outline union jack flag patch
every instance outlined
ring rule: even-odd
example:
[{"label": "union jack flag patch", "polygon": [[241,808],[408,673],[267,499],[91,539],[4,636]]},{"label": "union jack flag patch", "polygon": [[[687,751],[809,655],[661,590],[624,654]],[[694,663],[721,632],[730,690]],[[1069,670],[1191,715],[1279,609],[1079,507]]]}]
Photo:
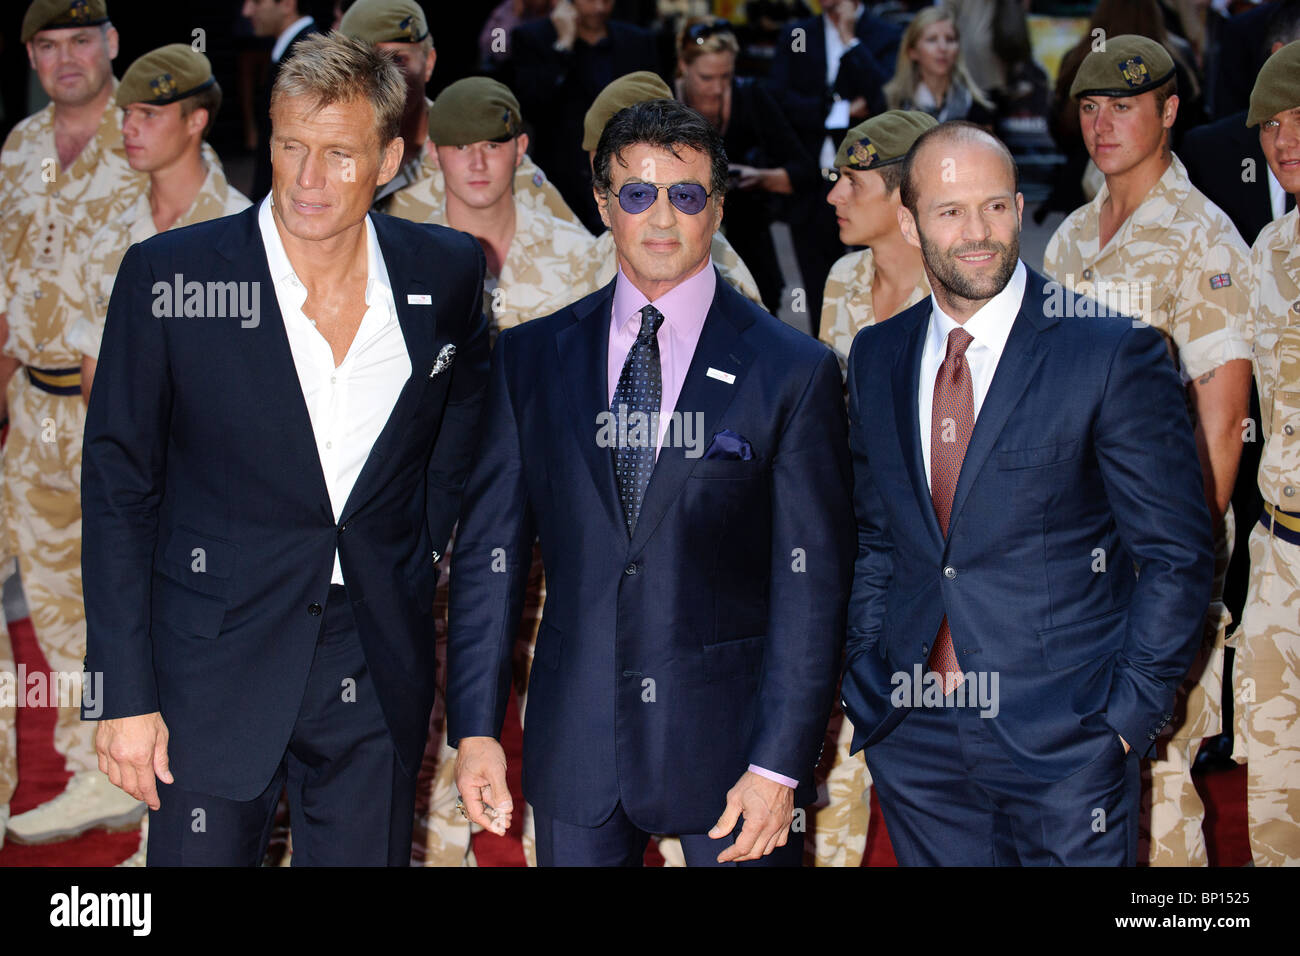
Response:
[{"label": "union jack flag patch", "polygon": [[1210,284],[1212,289],[1221,289],[1232,285],[1230,274],[1224,273],[1210,277]]}]

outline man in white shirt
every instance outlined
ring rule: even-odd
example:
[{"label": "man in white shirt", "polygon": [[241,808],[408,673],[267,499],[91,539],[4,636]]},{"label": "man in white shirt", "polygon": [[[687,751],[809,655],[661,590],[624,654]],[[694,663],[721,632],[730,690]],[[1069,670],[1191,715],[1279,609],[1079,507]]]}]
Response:
[{"label": "man in white shirt", "polygon": [[274,37],[275,41],[271,51],[269,72],[264,85],[259,88],[255,109],[258,134],[258,142],[252,196],[256,200],[265,196],[271,185],[271,164],[268,150],[271,128],[269,112],[271,93],[282,65],[293,53],[298,43],[307,36],[320,31],[314,19],[303,12],[304,0],[243,0],[241,15],[249,19],[257,37]]},{"label": "man in white shirt", "polygon": [[262,859],[278,795],[288,788],[296,864],[408,865],[416,779],[435,689],[433,599],[438,561],[455,522],[486,378],[487,337],[481,309],[484,256],[472,237],[367,212],[376,187],[392,178],[403,156],[399,127],[406,90],[399,70],[369,45],[334,34],[307,38],[277,79],[272,105],[274,178],[270,197],[241,214],[155,237],[129,250],[114,286],[88,419],[83,470],[88,671],[103,674],[97,747],[102,771],[151,808],[149,865],[254,865]]},{"label": "man in white shirt", "polygon": [[848,381],[859,549],[848,619],[843,705],[855,728],[854,751],[864,747],[896,855],[903,865],[1134,865],[1139,787],[1138,764],[1171,716],[1174,692],[1197,646],[1214,559],[1195,443],[1162,337],[1146,324],[1095,314],[1019,262],[1020,197],[1014,162],[1004,144],[971,123],[946,123],[918,137],[904,163],[899,220],[905,238],[920,249],[933,294],[894,318],[859,332],[849,358]]}]

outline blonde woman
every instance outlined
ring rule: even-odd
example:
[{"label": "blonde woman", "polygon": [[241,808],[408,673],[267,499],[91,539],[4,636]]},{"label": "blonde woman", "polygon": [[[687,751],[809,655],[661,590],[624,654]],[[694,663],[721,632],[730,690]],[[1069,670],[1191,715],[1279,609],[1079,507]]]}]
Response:
[{"label": "blonde woman", "polygon": [[890,109],[926,111],[940,122],[962,119],[991,127],[994,117],[993,103],[972,79],[962,58],[959,35],[953,13],[945,7],[928,7],[919,12],[910,23],[900,44],[896,69],[893,77],[885,86],[884,91]]}]

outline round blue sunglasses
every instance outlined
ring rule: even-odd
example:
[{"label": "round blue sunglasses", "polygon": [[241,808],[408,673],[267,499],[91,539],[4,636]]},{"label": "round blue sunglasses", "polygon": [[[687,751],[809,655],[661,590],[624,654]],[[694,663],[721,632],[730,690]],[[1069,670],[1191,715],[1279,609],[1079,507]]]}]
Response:
[{"label": "round blue sunglasses", "polygon": [[627,182],[618,192],[618,201],[623,210],[630,214],[639,214],[650,208],[657,201],[659,189],[666,189],[669,200],[674,207],[685,214],[694,215],[702,211],[712,193],[699,184],[693,183],[660,184],[645,182]]}]

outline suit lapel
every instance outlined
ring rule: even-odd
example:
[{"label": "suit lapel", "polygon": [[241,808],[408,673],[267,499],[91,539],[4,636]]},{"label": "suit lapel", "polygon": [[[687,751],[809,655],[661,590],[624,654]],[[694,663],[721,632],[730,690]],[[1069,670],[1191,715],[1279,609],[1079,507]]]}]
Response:
[{"label": "suit lapel", "polygon": [[[428,281],[420,276],[428,273],[409,260],[408,250],[394,239],[385,216],[372,215],[378,241],[390,282],[398,320],[412,368],[411,375],[400,392],[391,412],[355,482],[341,513],[345,522],[382,487],[385,466],[392,456],[394,448],[407,437],[406,424],[418,409],[430,383],[437,324],[434,303],[438,302]],[[430,305],[412,305],[409,296],[428,295]]]},{"label": "suit lapel", "polygon": [[1045,316],[1043,309],[1043,280],[1027,268],[1026,285],[1023,299],[974,427],[958,478],[949,525],[950,535],[973,485],[1008,419],[1029,385],[1045,354],[1039,343],[1039,331],[1055,323],[1056,319]]},{"label": "suit lapel", "polygon": [[218,245],[218,253],[234,265],[245,279],[251,262],[253,283],[270,294],[258,296],[263,319],[254,327],[238,328],[239,360],[260,393],[260,406],[283,419],[281,442],[273,451],[279,457],[293,465],[311,486],[310,490],[329,512],[329,495],[315,442],[314,433],[276,296],[258,221],[258,203],[231,219],[229,241]]},{"label": "suit lapel", "polygon": [[[720,275],[716,275],[716,290],[674,410],[685,416],[693,416],[691,428],[699,421],[699,437],[707,446],[721,417],[742,385],[744,374],[752,362],[753,350],[741,340],[741,333],[753,320],[741,310],[743,300]],[[686,458],[686,449],[679,441],[675,447],[661,448],[647,487],[640,514],[630,544],[630,553],[635,554],[653,533],[669,506],[677,497],[699,458]],[[734,381],[729,383],[707,376],[709,367],[734,375]]]},{"label": "suit lapel", "polygon": [[912,326],[894,360],[892,372],[893,397],[896,427],[902,454],[923,520],[935,543],[941,546],[943,538],[929,491],[920,439],[918,399],[921,361],[928,328],[931,306],[928,297],[910,310],[912,314],[900,316],[890,320],[894,322],[910,322]]},{"label": "suit lapel", "polygon": [[625,527],[616,487],[611,449],[599,447],[596,438],[600,416],[609,411],[608,388],[608,341],[614,284],[612,280],[600,293],[574,306],[575,322],[557,332],[555,340],[561,368],[563,385],[572,413],[569,417],[576,441],[610,521],[620,532]]}]

